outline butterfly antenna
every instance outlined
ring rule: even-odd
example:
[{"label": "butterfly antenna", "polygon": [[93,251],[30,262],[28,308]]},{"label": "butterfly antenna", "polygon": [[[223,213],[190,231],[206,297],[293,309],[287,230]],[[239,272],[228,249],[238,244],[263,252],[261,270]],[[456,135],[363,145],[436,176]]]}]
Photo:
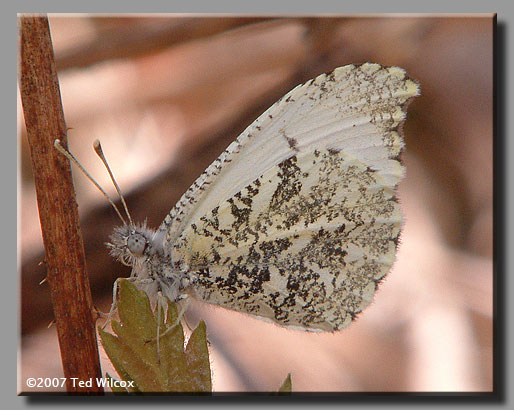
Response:
[{"label": "butterfly antenna", "polygon": [[130,214],[125,200],[111,170],[105,157],[99,140],[97,138],[93,144],[96,153],[100,157],[106,168],[117,191],[120,197],[126,213],[128,218],[131,225],[133,225],[133,221]]},{"label": "butterfly antenna", "polygon": [[122,221],[125,226],[126,222],[115,203],[105,191],[93,178],[84,168],[74,156],[74,155],[62,146],[59,139],[54,140],[54,146],[59,152],[65,156],[77,166],[82,172],[101,192],[106,198],[113,207]]}]

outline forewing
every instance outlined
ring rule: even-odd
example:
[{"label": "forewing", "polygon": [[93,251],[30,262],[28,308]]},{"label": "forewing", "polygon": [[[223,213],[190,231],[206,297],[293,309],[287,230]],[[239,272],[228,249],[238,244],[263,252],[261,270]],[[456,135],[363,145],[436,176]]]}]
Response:
[{"label": "forewing", "polygon": [[359,66],[351,65],[338,68],[329,74],[325,74],[296,87],[274,104],[257,119],[214,161],[183,195],[164,221],[159,230],[165,249],[170,248],[186,227],[238,192],[269,169],[295,154],[324,149],[344,150],[348,155],[358,158],[369,167],[379,173],[387,186],[394,187],[402,177],[402,168],[396,160],[403,147],[403,141],[398,130],[405,117],[404,109],[408,100],[419,93],[417,84],[407,77],[403,69],[396,67],[383,67],[377,64],[367,63]]}]

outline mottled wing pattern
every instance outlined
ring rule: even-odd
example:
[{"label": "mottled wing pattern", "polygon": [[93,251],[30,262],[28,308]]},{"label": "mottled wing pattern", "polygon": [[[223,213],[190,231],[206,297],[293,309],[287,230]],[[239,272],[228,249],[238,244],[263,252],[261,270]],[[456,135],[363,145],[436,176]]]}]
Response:
[{"label": "mottled wing pattern", "polygon": [[196,293],[200,300],[274,320],[285,326],[317,329],[329,331],[347,326],[355,313],[359,312],[371,301],[377,282],[386,274],[394,260],[396,241],[400,231],[401,215],[392,189],[385,189],[377,173],[369,173],[365,164],[340,152],[332,151],[314,151],[293,156],[271,169],[233,197],[223,203],[184,232],[182,247],[186,248],[191,270],[197,273]]},{"label": "mottled wing pattern", "polygon": [[404,143],[397,130],[405,118],[404,105],[419,89],[398,67],[385,68],[373,63],[360,66],[346,66],[296,87],[257,119],[205,172],[184,195],[161,226],[161,233],[165,233],[164,248],[178,266],[190,271],[196,296],[204,301],[276,321],[282,325],[305,329],[330,331],[346,327],[355,315],[370,303],[378,282],[392,265],[401,224],[401,215],[395,199],[395,189],[404,172],[398,158]]}]

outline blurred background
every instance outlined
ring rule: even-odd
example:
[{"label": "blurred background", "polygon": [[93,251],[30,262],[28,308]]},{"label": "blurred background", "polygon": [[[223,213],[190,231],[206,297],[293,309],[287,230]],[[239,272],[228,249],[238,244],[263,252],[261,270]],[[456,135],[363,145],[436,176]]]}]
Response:
[{"label": "blurred background", "polygon": [[[260,17],[125,16],[49,15],[71,151],[110,194],[116,193],[92,148],[93,139],[99,138],[135,220],[146,220],[155,229],[189,185],[254,119],[294,86],[344,64],[370,62],[401,66],[420,83],[422,95],[410,105],[404,131],[407,148],[403,155],[408,173],[398,192],[406,220],[396,263],[371,304],[349,328],[335,334],[314,334],[284,329],[238,313],[194,303],[187,319],[194,327],[200,318],[207,322],[215,391],[276,391],[288,373],[292,373],[293,391],[491,391],[493,379],[493,271],[492,267],[493,163],[493,15],[441,17],[398,16],[298,18]],[[46,328],[53,318],[48,285],[38,285],[45,276],[44,257],[29,152],[18,90],[20,253],[21,332],[19,362],[20,387],[28,377],[61,377],[62,372],[55,327]],[[129,269],[111,260],[104,244],[120,220],[96,188],[74,169],[75,181],[94,303],[99,310],[107,311],[112,300],[112,283],[117,277],[128,275]],[[103,349],[101,353],[102,371],[112,371]]]}]

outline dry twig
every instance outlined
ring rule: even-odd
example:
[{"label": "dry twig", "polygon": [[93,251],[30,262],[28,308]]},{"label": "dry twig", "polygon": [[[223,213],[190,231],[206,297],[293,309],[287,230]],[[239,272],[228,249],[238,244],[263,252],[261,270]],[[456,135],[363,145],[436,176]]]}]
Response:
[{"label": "dry twig", "polygon": [[54,139],[59,138],[66,144],[66,130],[47,17],[41,16],[22,16],[19,23],[20,43],[20,90],[35,179],[37,198],[53,307],[55,316],[67,392],[100,393],[104,390],[96,386],[82,387],[71,378],[84,381],[101,376],[94,320],[92,314],[92,302],[85,264],[85,256],[69,162],[53,148]]}]

